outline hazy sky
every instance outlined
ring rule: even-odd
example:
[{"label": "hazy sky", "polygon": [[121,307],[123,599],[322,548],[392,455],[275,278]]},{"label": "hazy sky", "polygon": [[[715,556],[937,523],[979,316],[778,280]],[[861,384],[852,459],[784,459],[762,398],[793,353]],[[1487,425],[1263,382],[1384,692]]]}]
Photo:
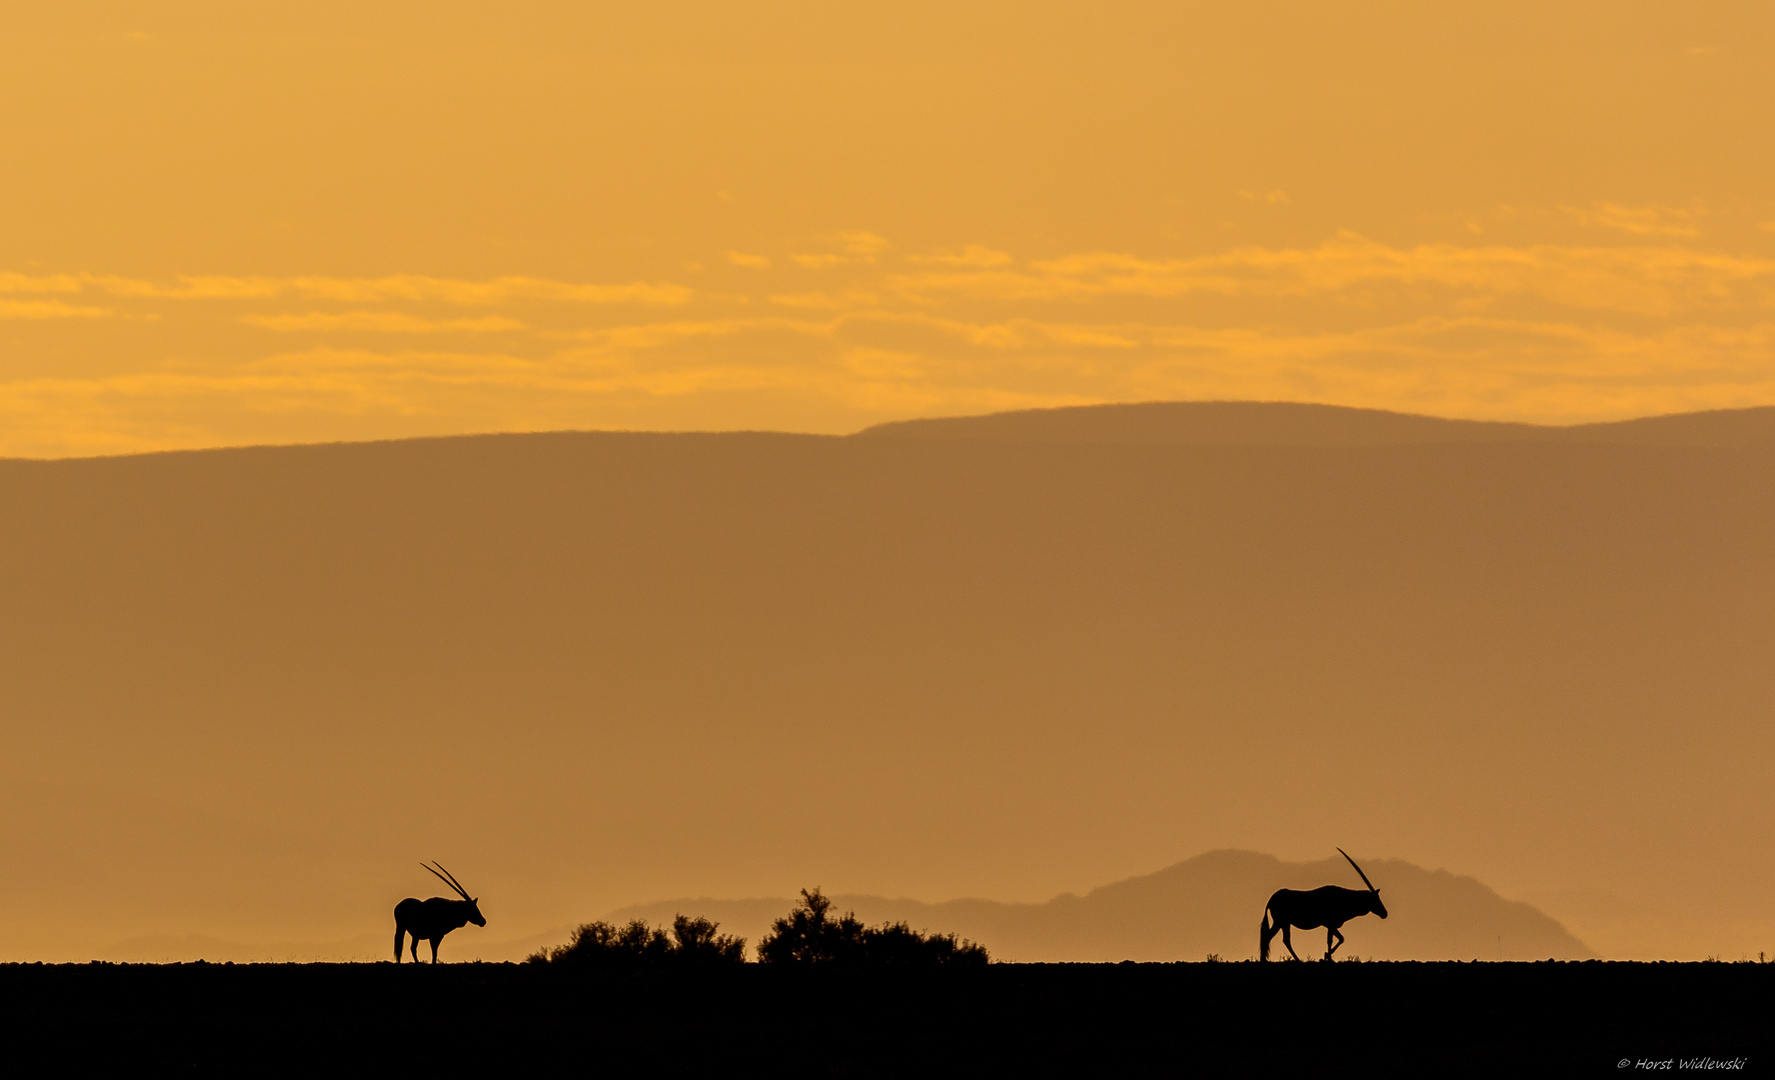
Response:
[{"label": "hazy sky", "polygon": [[210,445],[575,427],[848,431],[885,419],[1095,401],[1233,398],[1307,400],[1463,416],[1566,422],[1775,401],[1775,10],[1766,3],[1528,2],[998,2],[294,3],[68,2],[0,13],[0,455],[57,456]]}]

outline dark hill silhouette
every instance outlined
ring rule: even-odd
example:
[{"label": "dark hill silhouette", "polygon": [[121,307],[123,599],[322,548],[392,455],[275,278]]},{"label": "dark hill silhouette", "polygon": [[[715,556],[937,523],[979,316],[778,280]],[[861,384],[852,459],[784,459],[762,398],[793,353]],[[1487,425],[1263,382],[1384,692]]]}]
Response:
[{"label": "dark hill silhouette", "polygon": [[[1063,895],[1037,905],[966,899],[935,903],[854,894],[832,897],[836,910],[854,910],[861,920],[897,922],[980,941],[999,960],[1085,962],[1203,960],[1210,952],[1229,960],[1255,957],[1263,905],[1274,889],[1339,884],[1361,886],[1342,859],[1290,863],[1256,852],[1224,850],[1204,854],[1157,872],[1107,885],[1081,896]],[[1398,859],[1363,859],[1364,867],[1386,899],[1391,918],[1357,920],[1344,927],[1349,942],[1339,956],[1394,960],[1485,960],[1586,959],[1596,954],[1552,918],[1528,904],[1508,901],[1472,877],[1425,869]],[[676,911],[696,912],[744,934],[766,926],[792,901],[772,898],[721,901],[703,898],[634,905],[609,914],[613,920],[663,918]],[[1324,931],[1296,931],[1296,948],[1305,959],[1324,952]]]},{"label": "dark hill silhouette", "polygon": [[1718,447],[1775,447],[1775,406],[1656,416],[1603,424],[1581,425],[1557,430],[1566,440],[1614,443],[1624,445]]},{"label": "dark hill silhouette", "polygon": [[967,439],[1072,443],[1150,443],[1207,446],[1392,446],[1436,443],[1575,442],[1702,447],[1775,446],[1775,407],[1723,410],[1571,426],[1553,426],[1440,418],[1376,410],[1302,403],[1234,402],[1156,402],[1028,410],[979,416],[922,419],[881,424],[857,434],[865,438]]}]

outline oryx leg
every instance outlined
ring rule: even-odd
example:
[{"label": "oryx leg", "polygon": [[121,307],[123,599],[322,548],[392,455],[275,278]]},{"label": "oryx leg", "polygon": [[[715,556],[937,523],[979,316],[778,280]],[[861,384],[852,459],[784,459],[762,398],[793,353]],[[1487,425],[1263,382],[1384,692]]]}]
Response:
[{"label": "oryx leg", "polygon": [[1327,927],[1327,951],[1325,955],[1326,960],[1331,960],[1334,952],[1344,943],[1344,937],[1337,927]]},{"label": "oryx leg", "polygon": [[435,937],[430,939],[432,958],[432,963],[435,964],[438,962],[437,958],[438,950],[442,937]]},{"label": "oryx leg", "polygon": [[412,937],[411,942],[411,955],[414,963],[419,963],[417,952],[418,946],[421,940],[418,934],[415,932]]},{"label": "oryx leg", "polygon": [[1292,947],[1291,939],[1290,924],[1284,920],[1281,927],[1282,935],[1285,947],[1287,948],[1294,960],[1298,961],[1301,959]]}]

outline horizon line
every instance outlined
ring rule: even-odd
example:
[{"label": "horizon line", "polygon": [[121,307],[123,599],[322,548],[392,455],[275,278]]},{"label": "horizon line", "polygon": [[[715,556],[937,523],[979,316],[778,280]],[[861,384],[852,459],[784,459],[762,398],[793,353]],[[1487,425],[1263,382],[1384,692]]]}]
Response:
[{"label": "horizon line", "polygon": [[385,445],[395,443],[550,435],[763,435],[836,440],[848,439],[892,427],[933,422],[979,420],[996,417],[1170,405],[1234,405],[1289,406],[1425,420],[1480,427],[1533,429],[1548,432],[1606,428],[1663,419],[1775,410],[1775,403],[1654,413],[1614,419],[1557,423],[1442,415],[1308,400],[1215,398],[1211,399],[1155,399],[1074,404],[984,412],[914,416],[875,422],[852,431],[838,433],[755,427],[709,428],[631,428],[621,427],[515,428],[361,439],[306,440],[289,442],[248,442],[113,453],[75,454],[54,457],[0,456],[0,463],[44,463],[110,460],[237,451]]}]

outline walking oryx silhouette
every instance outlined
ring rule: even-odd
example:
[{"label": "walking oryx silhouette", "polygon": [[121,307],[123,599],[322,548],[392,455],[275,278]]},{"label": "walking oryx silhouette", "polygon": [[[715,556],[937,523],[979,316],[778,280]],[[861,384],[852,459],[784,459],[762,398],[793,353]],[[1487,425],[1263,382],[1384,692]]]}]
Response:
[{"label": "walking oryx silhouette", "polygon": [[441,940],[449,932],[471,922],[477,926],[485,926],[485,920],[478,907],[478,900],[469,895],[441,864],[421,865],[449,885],[462,899],[435,897],[424,900],[408,898],[398,903],[394,910],[396,925],[394,952],[397,965],[401,960],[404,935],[410,933],[413,962],[418,963],[417,948],[422,939],[429,940],[434,965]]},{"label": "walking oryx silhouette", "polygon": [[1368,887],[1366,891],[1349,889],[1330,885],[1307,891],[1284,889],[1276,891],[1269,899],[1260,928],[1260,960],[1268,960],[1272,938],[1280,930],[1286,947],[1296,961],[1301,960],[1291,945],[1290,926],[1307,930],[1324,926],[1327,930],[1327,950],[1323,959],[1330,961],[1335,950],[1345,942],[1340,929],[1347,920],[1371,913],[1385,919],[1389,916],[1377,890],[1350,856],[1338,848]]}]

